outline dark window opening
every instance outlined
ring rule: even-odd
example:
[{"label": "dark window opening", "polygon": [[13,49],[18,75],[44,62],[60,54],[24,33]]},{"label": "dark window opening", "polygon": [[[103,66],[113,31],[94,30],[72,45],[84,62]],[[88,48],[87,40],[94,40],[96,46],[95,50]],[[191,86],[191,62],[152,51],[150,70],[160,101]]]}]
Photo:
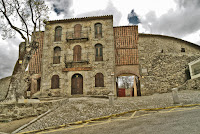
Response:
[{"label": "dark window opening", "polygon": [[185,48],[181,48],[181,52],[185,52]]},{"label": "dark window opening", "polygon": [[96,25],[95,23],[95,38],[102,38],[102,24],[101,23],[97,23]]},{"label": "dark window opening", "polygon": [[62,29],[63,28],[59,26],[55,28],[55,41],[61,41]]},{"label": "dark window opening", "polygon": [[61,48],[59,47],[55,47],[54,50],[53,63],[54,64],[59,64],[60,62],[61,52]]},{"label": "dark window opening", "polygon": [[76,45],[73,50],[73,61],[81,61],[81,46],[80,45]]},{"label": "dark window opening", "polygon": [[53,75],[51,81],[51,89],[55,89],[59,88],[59,76],[57,75]]},{"label": "dark window opening", "polygon": [[104,77],[102,73],[97,73],[95,76],[95,87],[104,87]]},{"label": "dark window opening", "polygon": [[95,55],[95,61],[103,61],[103,48],[101,44],[96,44],[98,45],[95,45],[96,54]]},{"label": "dark window opening", "polygon": [[161,53],[163,53],[164,52],[162,48]]}]

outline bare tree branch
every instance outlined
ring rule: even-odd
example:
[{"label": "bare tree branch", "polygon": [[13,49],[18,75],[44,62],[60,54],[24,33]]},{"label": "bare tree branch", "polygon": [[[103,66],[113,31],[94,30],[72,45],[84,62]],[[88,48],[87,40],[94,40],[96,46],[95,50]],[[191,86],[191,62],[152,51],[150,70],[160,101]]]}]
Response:
[{"label": "bare tree branch", "polygon": [[6,10],[6,6],[4,0],[1,0],[3,5],[2,4],[4,11],[2,12],[4,15],[4,16],[8,22],[11,27],[12,28],[18,32],[25,41],[26,43],[27,40],[25,36],[23,34],[19,29],[20,28],[18,28],[12,24],[9,18],[6,13],[7,13]]},{"label": "bare tree branch", "polygon": [[36,23],[34,20],[34,15],[31,1],[33,0],[29,0],[28,2],[31,12],[31,19],[34,26],[33,30],[34,29],[32,34],[34,35],[32,35],[34,39],[35,37],[35,33],[37,24]]},{"label": "bare tree branch", "polygon": [[[22,21],[26,28],[27,38],[28,43],[29,41],[29,32],[27,24],[22,16],[19,11],[20,7],[18,0],[15,0],[15,2],[16,2],[15,6],[17,13]],[[18,7],[16,7],[16,4],[17,4]]]}]

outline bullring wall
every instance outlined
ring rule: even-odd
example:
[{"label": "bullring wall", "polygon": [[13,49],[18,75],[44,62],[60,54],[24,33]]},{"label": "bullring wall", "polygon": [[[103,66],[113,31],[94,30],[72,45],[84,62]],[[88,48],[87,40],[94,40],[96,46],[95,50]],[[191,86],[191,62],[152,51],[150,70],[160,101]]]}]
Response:
[{"label": "bullring wall", "polygon": [[[189,74],[188,63],[200,57],[200,46],[197,45],[192,43],[187,42],[177,38],[159,35],[143,34],[139,34],[138,46],[139,56],[140,71],[141,79],[140,78],[141,84],[141,94],[144,95],[152,94],[156,92],[159,93],[167,92],[171,90],[172,88],[180,86],[186,82],[190,78]],[[181,52],[181,50],[183,51],[185,48],[185,52]]]}]

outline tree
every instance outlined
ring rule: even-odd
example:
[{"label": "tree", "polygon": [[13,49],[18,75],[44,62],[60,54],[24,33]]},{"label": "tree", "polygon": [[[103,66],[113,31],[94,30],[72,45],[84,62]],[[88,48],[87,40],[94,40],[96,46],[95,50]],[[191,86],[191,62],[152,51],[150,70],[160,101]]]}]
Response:
[{"label": "tree", "polygon": [[117,83],[120,83],[119,87],[122,87],[128,89],[132,87],[133,87],[133,78],[135,77],[131,76],[122,76],[118,77],[119,80],[117,81],[121,81]]},{"label": "tree", "polygon": [[20,57],[19,58],[14,68],[11,78],[8,91],[4,101],[15,102],[20,98],[23,98],[24,92],[27,89],[30,82],[30,78],[29,74],[24,73],[32,56],[36,50],[38,46],[38,42],[36,40],[37,36],[40,36],[40,29],[42,22],[49,18],[47,17],[48,13],[48,8],[45,4],[43,0],[0,0],[0,16],[2,21],[1,26],[3,33],[4,31],[3,37],[6,38],[10,38],[16,35],[14,33],[18,33],[24,41],[24,50]]}]

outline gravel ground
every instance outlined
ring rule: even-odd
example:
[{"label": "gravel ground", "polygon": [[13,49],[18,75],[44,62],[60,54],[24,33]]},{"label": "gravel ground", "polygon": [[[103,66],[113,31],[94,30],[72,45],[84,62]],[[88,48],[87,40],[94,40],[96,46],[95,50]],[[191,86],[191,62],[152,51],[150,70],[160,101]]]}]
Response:
[{"label": "gravel ground", "polygon": [[[172,93],[164,93],[162,94],[155,94],[150,96],[130,97],[125,97],[117,98],[114,103],[114,107],[109,105],[109,101],[108,99],[100,98],[82,97],[78,98],[71,98],[70,97],[69,102],[58,108],[44,117],[38,120],[37,121],[21,131],[22,132],[33,130],[43,129],[48,127],[60,125],[69,123],[77,121],[86,120],[92,118],[94,118],[123,112],[132,110],[148,108],[154,108],[171,106],[175,105],[173,104]],[[179,97],[181,104],[189,104],[200,103],[200,91],[186,90],[179,92]]]}]

